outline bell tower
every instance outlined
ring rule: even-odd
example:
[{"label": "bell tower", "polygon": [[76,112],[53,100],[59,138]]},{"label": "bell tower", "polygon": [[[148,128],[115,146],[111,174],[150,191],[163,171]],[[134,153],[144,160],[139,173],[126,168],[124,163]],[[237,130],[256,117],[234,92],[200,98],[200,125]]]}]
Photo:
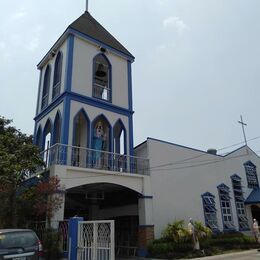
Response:
[{"label": "bell tower", "polygon": [[[86,11],[70,25],[50,49],[37,66],[40,73],[35,121],[35,143],[43,150],[58,144],[82,148],[98,150],[125,155],[133,156],[133,129],[132,84],[131,65],[134,60],[134,56]],[[85,6],[88,8],[88,1]]]}]

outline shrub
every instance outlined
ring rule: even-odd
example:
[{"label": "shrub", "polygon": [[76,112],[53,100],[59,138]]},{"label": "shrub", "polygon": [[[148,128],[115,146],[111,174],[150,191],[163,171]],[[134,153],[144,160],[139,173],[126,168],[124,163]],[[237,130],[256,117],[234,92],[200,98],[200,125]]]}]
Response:
[{"label": "shrub", "polygon": [[211,237],[212,233],[211,229],[202,224],[203,223],[199,221],[195,221],[194,225],[195,233],[196,236],[199,240]]},{"label": "shrub", "polygon": [[181,243],[185,242],[189,240],[189,236],[188,232],[186,228],[184,228],[184,220],[177,220],[172,223],[167,225],[166,229],[163,231],[162,235],[165,240],[174,242],[175,243]]},{"label": "shrub", "polygon": [[148,251],[150,255],[154,256],[158,256],[167,254],[169,252],[173,252],[173,243],[169,242],[162,242],[156,243],[158,242],[152,242],[148,247]]},{"label": "shrub", "polygon": [[45,255],[46,259],[50,260],[54,260],[59,259],[59,258],[61,254],[61,247],[59,234],[56,230],[49,228],[48,230],[47,228],[43,236],[43,248]]}]

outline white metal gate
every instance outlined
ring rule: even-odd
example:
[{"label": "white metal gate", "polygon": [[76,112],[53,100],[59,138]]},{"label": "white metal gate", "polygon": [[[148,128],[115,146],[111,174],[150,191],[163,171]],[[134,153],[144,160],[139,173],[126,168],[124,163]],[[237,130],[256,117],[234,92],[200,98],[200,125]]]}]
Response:
[{"label": "white metal gate", "polygon": [[114,220],[107,221],[80,221],[78,224],[78,239],[77,256],[77,260],[114,260],[115,256],[114,229]]}]

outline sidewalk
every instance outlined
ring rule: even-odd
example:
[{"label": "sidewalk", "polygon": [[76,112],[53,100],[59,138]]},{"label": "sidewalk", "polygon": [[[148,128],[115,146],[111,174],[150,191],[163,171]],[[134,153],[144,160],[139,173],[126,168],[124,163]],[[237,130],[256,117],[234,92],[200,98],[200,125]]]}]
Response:
[{"label": "sidewalk", "polygon": [[[257,249],[250,249],[252,250],[247,250],[240,252],[229,253],[217,255],[211,256],[202,257],[198,258],[192,258],[192,260],[206,260],[223,259],[227,259],[231,257],[234,258],[237,256],[238,257],[242,257],[244,255],[246,256],[251,253],[257,253]],[[118,260],[166,260],[168,259],[163,259],[147,258],[137,257],[121,258],[119,257],[115,259]],[[260,260],[260,257],[259,258]]]},{"label": "sidewalk", "polygon": [[232,257],[234,258],[235,256],[240,257],[244,255],[247,255],[251,253],[257,253],[257,249],[251,249],[249,250],[248,250],[240,252],[236,252],[223,254],[211,256],[201,257],[197,258],[193,258],[193,260],[199,260],[197,259],[203,260],[201,259],[206,260],[223,259],[233,256]]}]

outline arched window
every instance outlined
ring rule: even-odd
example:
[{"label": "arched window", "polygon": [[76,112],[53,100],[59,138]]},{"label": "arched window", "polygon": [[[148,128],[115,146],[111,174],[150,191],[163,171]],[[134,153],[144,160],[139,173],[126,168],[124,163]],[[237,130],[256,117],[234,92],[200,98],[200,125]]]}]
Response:
[{"label": "arched window", "polygon": [[57,143],[60,143],[61,133],[61,119],[60,112],[58,111],[55,118],[54,124],[53,135],[54,135],[53,138],[53,145]]},{"label": "arched window", "polygon": [[112,93],[111,92],[111,66],[108,60],[104,54],[99,54],[94,58],[93,63],[93,97],[101,99],[107,101],[111,102]]},{"label": "arched window", "polygon": [[50,120],[51,119],[48,119],[45,125],[43,133],[43,151],[44,149],[43,159],[47,166],[49,166],[50,156],[49,158],[50,152],[50,148],[52,144],[51,145],[52,138],[51,133],[52,135],[52,124]]},{"label": "arched window", "polygon": [[62,54],[63,53],[59,52],[56,58],[55,63],[54,73],[53,86],[52,98],[54,98],[60,95],[61,80],[62,70]]},{"label": "arched window", "polygon": [[42,109],[46,107],[48,104],[49,91],[50,83],[50,76],[51,70],[49,65],[48,65],[45,72],[43,85],[42,98],[42,103],[41,107]]},{"label": "arched window", "polygon": [[111,157],[110,159],[111,154],[107,153],[111,148],[111,127],[108,121],[105,117],[105,116],[101,115],[94,120],[92,124],[92,129],[93,133],[92,138],[92,148],[95,150],[93,154],[92,162],[95,168],[96,167],[109,168],[111,161]]},{"label": "arched window", "polygon": [[235,174],[231,176],[232,185],[233,187],[234,199],[236,207],[237,214],[239,227],[239,230],[247,230],[249,229],[248,220],[246,215],[246,211],[244,203],[245,199],[243,193],[242,185],[241,181],[241,177],[236,174]]},{"label": "arched window", "polygon": [[229,196],[230,191],[229,187],[224,184],[222,184],[217,187],[218,189],[220,204],[221,211],[222,213],[223,225],[223,229],[226,230],[234,230],[235,228],[233,221],[232,210],[231,203],[231,199],[230,194]]},{"label": "arched window", "polygon": [[246,161],[248,162],[244,163],[245,170],[248,184],[248,188],[259,188],[259,184],[257,175],[256,166],[250,161]]},{"label": "arched window", "polygon": [[114,146],[114,153],[115,151],[114,160],[114,170],[116,171],[125,172],[127,169],[127,156],[124,156],[127,154],[126,145],[126,131],[124,126],[121,120],[119,119],[116,123],[113,130]]},{"label": "arched window", "polygon": [[35,143],[39,148],[41,151],[42,149],[42,129],[40,125],[37,131]]},{"label": "arched window", "polygon": [[88,162],[89,158],[89,153],[87,149],[89,140],[89,120],[87,115],[83,109],[81,109],[74,118],[73,140],[73,144],[72,161],[73,166],[84,167],[85,167]]},{"label": "arched window", "polygon": [[206,226],[210,228],[211,230],[215,232],[218,231],[217,212],[215,204],[215,196],[212,194],[208,192],[207,192],[201,195],[202,199],[204,211],[205,221]]}]

